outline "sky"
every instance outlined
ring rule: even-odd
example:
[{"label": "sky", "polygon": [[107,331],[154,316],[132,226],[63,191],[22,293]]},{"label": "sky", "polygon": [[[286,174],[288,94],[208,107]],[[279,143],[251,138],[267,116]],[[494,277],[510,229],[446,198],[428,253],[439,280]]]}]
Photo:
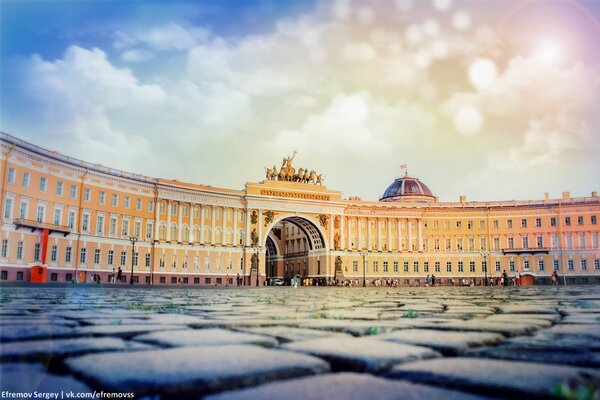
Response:
[{"label": "sky", "polygon": [[282,158],[296,153],[294,166],[324,174],[326,187],[376,202],[393,180],[405,174],[400,165],[407,164],[408,174],[422,180],[441,201],[457,201],[462,194],[470,201],[541,199],[547,191],[553,199],[570,190],[572,196],[588,196],[600,186],[600,1],[543,0],[209,0],[205,1],[127,0],[0,0],[0,127],[2,131],[62,154],[134,173],[233,189],[243,189],[246,182],[263,181],[266,167],[281,166]]}]

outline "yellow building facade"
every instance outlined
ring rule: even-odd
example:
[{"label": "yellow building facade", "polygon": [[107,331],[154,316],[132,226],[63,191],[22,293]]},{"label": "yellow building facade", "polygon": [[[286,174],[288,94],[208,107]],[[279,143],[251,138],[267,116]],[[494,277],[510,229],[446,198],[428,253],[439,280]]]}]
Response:
[{"label": "yellow building facade", "polygon": [[468,281],[479,285],[498,277],[505,270],[510,277],[520,273],[525,284],[548,284],[555,269],[567,284],[600,283],[600,254],[599,233],[600,199],[596,192],[585,198],[572,198],[566,191],[561,198],[524,201],[460,202],[439,202],[424,183],[407,175],[392,182],[379,201],[366,201],[352,197],[344,199],[341,192],[322,186],[322,178],[313,171],[295,170],[291,157],[284,158],[281,168],[268,169],[264,182],[248,182],[243,190],[225,189],[142,176],[76,160],[2,133],[0,137],[2,156],[0,163],[2,218],[0,258],[0,281],[88,282],[113,282],[120,268],[123,282],[191,285],[247,285],[288,284],[294,276],[303,284],[388,285],[423,285],[427,275],[435,275],[438,284],[459,285]]}]

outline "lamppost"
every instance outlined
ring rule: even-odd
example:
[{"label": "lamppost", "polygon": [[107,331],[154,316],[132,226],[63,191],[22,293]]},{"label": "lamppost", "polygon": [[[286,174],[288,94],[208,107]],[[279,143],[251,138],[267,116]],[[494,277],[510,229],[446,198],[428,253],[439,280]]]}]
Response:
[{"label": "lamppost", "polygon": [[360,254],[363,258],[363,287],[366,287],[366,257],[368,253],[366,252],[360,252]]},{"label": "lamppost", "polygon": [[484,259],[485,264],[484,265],[484,271],[485,281],[484,285],[487,286],[488,286],[487,270],[488,268],[488,258],[490,254],[490,252],[485,250],[480,252],[481,255]]},{"label": "lamppost", "polygon": [[138,240],[138,238],[139,237],[131,235],[133,236],[129,236],[129,240],[131,241],[132,245],[132,253],[131,268],[130,285],[133,285],[134,264],[134,260],[135,244]]},{"label": "lamppost", "polygon": [[255,247],[254,250],[255,260],[255,264],[253,267],[255,266],[256,268],[256,285],[258,288],[259,284],[259,255],[261,251],[261,248],[259,247]]}]

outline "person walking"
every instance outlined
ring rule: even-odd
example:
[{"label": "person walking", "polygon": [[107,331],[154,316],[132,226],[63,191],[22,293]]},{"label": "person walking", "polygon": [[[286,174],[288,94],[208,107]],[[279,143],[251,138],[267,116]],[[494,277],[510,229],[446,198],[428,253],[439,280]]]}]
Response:
[{"label": "person walking", "polygon": [[556,270],[554,270],[551,278],[552,280],[552,285],[558,286],[558,275]]},{"label": "person walking", "polygon": [[121,267],[119,267],[117,273],[117,282],[121,283],[122,279],[122,271]]},{"label": "person walking", "polygon": [[520,286],[521,284],[521,273],[519,272],[517,272],[515,281],[516,285],[516,286]]},{"label": "person walking", "polygon": [[431,286],[435,286],[436,284],[436,280],[435,275],[432,274],[431,277]]},{"label": "person walking", "polygon": [[503,287],[509,286],[508,285],[509,282],[508,277],[508,273],[507,275],[506,270],[503,270],[502,277],[502,283]]},{"label": "person walking", "polygon": [[431,283],[431,278],[429,274],[427,274],[426,279],[426,286],[429,287]]}]

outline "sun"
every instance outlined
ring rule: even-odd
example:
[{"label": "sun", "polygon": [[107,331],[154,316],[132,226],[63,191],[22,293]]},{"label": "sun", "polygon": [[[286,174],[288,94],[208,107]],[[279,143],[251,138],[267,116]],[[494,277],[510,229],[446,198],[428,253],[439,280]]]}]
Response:
[{"label": "sun", "polygon": [[545,63],[550,64],[555,64],[559,62],[562,57],[562,49],[559,43],[555,41],[547,40],[538,45],[536,53],[536,56]]}]

